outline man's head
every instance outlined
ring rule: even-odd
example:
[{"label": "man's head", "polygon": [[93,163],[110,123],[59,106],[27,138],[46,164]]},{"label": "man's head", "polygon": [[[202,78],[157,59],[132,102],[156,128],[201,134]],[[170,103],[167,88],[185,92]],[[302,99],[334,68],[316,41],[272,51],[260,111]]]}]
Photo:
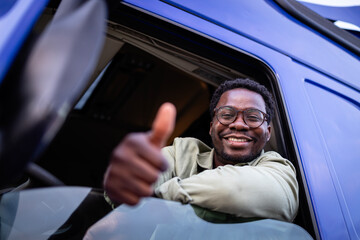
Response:
[{"label": "man's head", "polygon": [[[215,150],[215,154],[214,158],[215,164],[225,165],[226,164],[234,164],[242,162],[248,162],[259,156],[266,143],[270,138],[271,128],[270,123],[274,113],[274,103],[270,93],[265,87],[254,81],[247,79],[234,79],[236,80],[227,81],[220,85],[214,93],[210,103],[210,112],[212,119],[210,126],[210,133]],[[228,106],[232,113],[220,111],[218,108]],[[229,116],[233,116],[229,121]]]}]

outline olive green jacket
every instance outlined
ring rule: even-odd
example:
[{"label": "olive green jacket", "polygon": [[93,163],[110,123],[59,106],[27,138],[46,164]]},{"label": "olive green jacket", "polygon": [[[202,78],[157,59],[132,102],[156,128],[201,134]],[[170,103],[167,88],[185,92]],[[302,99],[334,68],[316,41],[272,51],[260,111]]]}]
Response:
[{"label": "olive green jacket", "polygon": [[288,221],[293,221],[297,213],[298,207],[298,185],[294,166],[286,159],[282,157],[277,153],[272,151],[266,152],[262,152],[259,157],[248,163],[241,163],[234,165],[227,165],[218,167],[213,170],[213,160],[214,150],[199,140],[192,138],[176,138],[172,146],[165,147],[162,151],[169,163],[169,168],[158,179],[154,186],[156,196],[164,199],[178,201],[193,204],[213,211],[231,214],[238,217],[251,218],[269,218]]}]

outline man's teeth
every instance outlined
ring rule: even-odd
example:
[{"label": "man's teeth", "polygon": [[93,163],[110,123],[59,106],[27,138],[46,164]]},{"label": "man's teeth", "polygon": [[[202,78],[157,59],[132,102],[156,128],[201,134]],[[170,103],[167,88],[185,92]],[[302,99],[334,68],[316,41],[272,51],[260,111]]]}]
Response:
[{"label": "man's teeth", "polygon": [[248,140],[247,139],[239,138],[228,138],[229,141],[240,142],[248,142]]}]

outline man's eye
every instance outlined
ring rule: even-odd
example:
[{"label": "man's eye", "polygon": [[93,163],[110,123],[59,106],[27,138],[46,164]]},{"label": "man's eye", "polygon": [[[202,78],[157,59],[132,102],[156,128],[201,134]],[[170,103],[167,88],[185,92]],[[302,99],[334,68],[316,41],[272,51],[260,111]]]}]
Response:
[{"label": "man's eye", "polygon": [[223,119],[224,118],[227,119],[233,118],[234,115],[229,113],[225,113],[221,115]]},{"label": "man's eye", "polygon": [[247,120],[254,122],[258,122],[261,121],[261,117],[260,117],[256,115],[249,115],[251,116],[247,116]]}]

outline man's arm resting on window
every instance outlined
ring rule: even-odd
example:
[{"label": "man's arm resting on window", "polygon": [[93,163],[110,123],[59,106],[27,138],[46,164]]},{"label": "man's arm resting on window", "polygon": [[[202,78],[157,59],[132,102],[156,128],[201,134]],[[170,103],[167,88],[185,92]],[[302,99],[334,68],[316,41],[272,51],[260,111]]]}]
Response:
[{"label": "man's arm resting on window", "polygon": [[178,201],[193,204],[216,211],[233,214],[240,217],[252,217],[271,218],[288,221],[293,221],[296,215],[298,207],[298,186],[294,170],[290,163],[280,159],[266,162],[257,166],[244,166],[242,167],[229,165],[211,170],[207,170],[199,174],[185,179],[173,178],[156,188],[155,192],[157,196],[165,199]]}]

